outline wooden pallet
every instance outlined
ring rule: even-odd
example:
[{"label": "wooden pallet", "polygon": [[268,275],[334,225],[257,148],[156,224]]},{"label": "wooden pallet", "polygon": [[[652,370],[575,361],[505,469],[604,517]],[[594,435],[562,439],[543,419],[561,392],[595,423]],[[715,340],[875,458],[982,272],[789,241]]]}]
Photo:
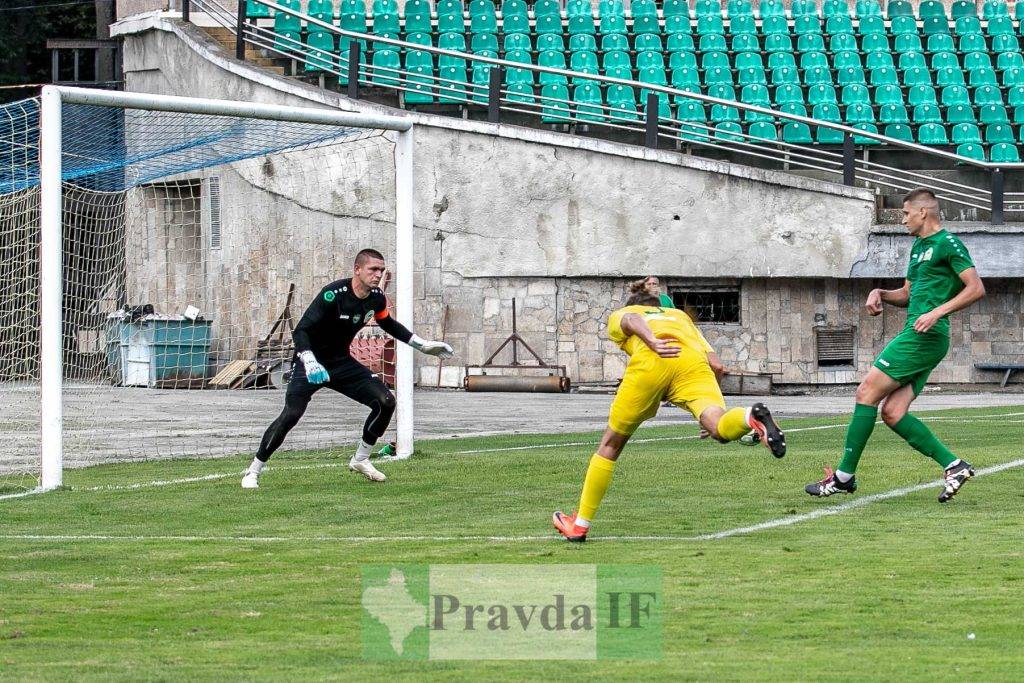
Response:
[{"label": "wooden pallet", "polygon": [[210,387],[217,388],[233,388],[244,381],[245,376],[250,372],[255,364],[255,361],[242,359],[231,361],[223,368],[208,383]]}]

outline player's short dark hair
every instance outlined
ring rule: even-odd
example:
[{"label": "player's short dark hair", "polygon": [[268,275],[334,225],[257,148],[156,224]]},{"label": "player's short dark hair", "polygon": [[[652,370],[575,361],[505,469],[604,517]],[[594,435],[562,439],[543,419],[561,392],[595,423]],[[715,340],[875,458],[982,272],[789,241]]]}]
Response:
[{"label": "player's short dark hair", "polygon": [[916,188],[905,195],[903,199],[903,203],[911,203],[918,202],[923,200],[933,202],[937,202],[937,197],[934,192],[926,188]]},{"label": "player's short dark hair", "polygon": [[384,260],[383,256],[378,250],[367,248],[358,252],[355,258],[355,265],[359,266],[367,260],[372,258],[375,259]]},{"label": "player's short dark hair", "polygon": [[633,293],[627,300],[626,302],[626,306],[643,305],[660,306],[660,298],[645,291]]}]

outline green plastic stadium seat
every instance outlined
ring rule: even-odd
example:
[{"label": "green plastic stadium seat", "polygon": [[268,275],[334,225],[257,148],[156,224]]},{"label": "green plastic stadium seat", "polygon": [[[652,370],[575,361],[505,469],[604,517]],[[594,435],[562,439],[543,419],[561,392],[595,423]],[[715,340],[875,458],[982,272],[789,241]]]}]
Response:
[{"label": "green plastic stadium seat", "polygon": [[452,14],[438,14],[438,33],[461,33],[465,31],[465,22],[462,14],[450,13]]},{"label": "green plastic stadium seat", "polygon": [[502,30],[504,34],[515,33],[530,33],[530,26],[528,16],[515,14],[503,18],[502,26]]},{"label": "green plastic stadium seat", "polygon": [[865,75],[863,69],[858,67],[849,67],[838,71],[837,78],[837,84],[841,86],[853,84],[861,84],[865,83]]},{"label": "green plastic stadium seat", "polygon": [[399,84],[399,73],[402,69],[400,57],[398,51],[392,50],[376,49],[373,54],[372,61],[373,70],[372,68],[371,82],[376,85],[389,86],[394,86]]},{"label": "green plastic stadium seat", "polygon": [[[433,103],[435,99],[433,93],[434,84],[433,69],[427,66],[406,67],[408,74],[406,87],[411,89],[403,93],[405,103],[409,105]],[[532,97],[532,88],[527,87]]]},{"label": "green plastic stadium seat", "polygon": [[728,56],[722,52],[710,52],[703,55],[701,59],[701,65],[703,69],[720,68],[729,69],[730,67]]},{"label": "green plastic stadium seat", "polygon": [[723,18],[719,15],[707,16],[698,17],[696,31],[698,35],[715,34],[725,34]]},{"label": "green plastic stadium seat", "polygon": [[598,29],[599,33],[603,36],[614,35],[619,34],[624,35],[628,33],[625,17],[621,16],[610,15],[601,17]]},{"label": "green plastic stadium seat", "polygon": [[629,53],[625,51],[612,51],[604,53],[601,59],[601,65],[604,70],[615,68],[623,67],[631,69],[633,65]]},{"label": "green plastic stadium seat", "polygon": [[996,86],[981,86],[975,90],[974,97],[974,105],[981,106],[991,104],[995,104],[1002,105],[1003,103],[1001,91]]},{"label": "green plastic stadium seat", "polygon": [[971,105],[969,93],[966,87],[958,85],[953,85],[942,88],[940,100],[944,106],[963,105]]},{"label": "green plastic stadium seat", "polygon": [[[1020,85],[1024,85],[1024,68],[1016,67],[1014,68],[1010,68],[1003,72],[1002,83],[1004,87],[1011,87]],[[990,85],[992,83],[985,83]]]},{"label": "green plastic stadium seat", "polygon": [[766,75],[763,68],[748,68],[737,70],[737,81],[739,85],[759,84],[763,85],[767,83]]},{"label": "green plastic stadium seat", "polygon": [[685,16],[668,16],[665,18],[664,33],[667,35],[679,34],[690,35],[692,34],[689,17]]},{"label": "green plastic stadium seat", "polygon": [[1011,143],[999,143],[992,146],[990,153],[990,160],[995,163],[1020,163],[1020,158],[1019,151],[1016,145]]},{"label": "green plastic stadium seat", "polygon": [[716,104],[711,106],[709,120],[714,123],[729,121],[737,122],[741,120],[739,110],[735,107]]},{"label": "green plastic stadium seat", "polygon": [[841,17],[850,18],[850,12],[848,4],[843,0],[825,0],[822,4],[822,15],[827,19]]},{"label": "green plastic stadium seat", "polygon": [[842,88],[842,93],[841,100],[844,105],[870,104],[870,96],[866,85],[854,83],[846,86]]},{"label": "green plastic stadium seat", "polygon": [[433,46],[432,37],[429,32],[418,32],[414,33],[406,34],[405,41],[408,42],[426,46]]},{"label": "green plastic stadium seat", "polygon": [[936,86],[943,87],[953,85],[963,85],[965,81],[962,70],[958,68],[949,68],[939,69],[936,74]]},{"label": "green plastic stadium seat", "polygon": [[917,106],[923,104],[937,104],[937,100],[934,88],[929,85],[919,85],[908,88],[908,94],[907,101],[910,106]]},{"label": "green plastic stadium seat", "polygon": [[437,14],[455,13],[462,14],[465,9],[461,0],[437,0],[435,3],[435,10]]},{"label": "green plastic stadium seat", "polygon": [[785,67],[796,69],[796,62],[792,53],[784,52],[777,52],[768,54],[768,68],[773,69]]},{"label": "green plastic stadium seat", "polygon": [[541,89],[542,123],[562,123],[571,121],[568,104],[569,94],[567,86],[560,84],[548,84]]},{"label": "green plastic stadium seat", "polygon": [[776,34],[766,36],[765,41],[765,51],[770,53],[777,52],[793,52],[792,40],[788,35]]},{"label": "green plastic stadium seat", "polygon": [[569,37],[568,48],[569,52],[582,51],[586,51],[597,52],[597,44],[595,36],[588,34],[576,34]]},{"label": "green plastic stadium seat", "polygon": [[901,124],[909,123],[909,117],[905,106],[896,104],[883,105],[879,108],[878,121],[883,124]]},{"label": "green plastic stadium seat", "polygon": [[597,29],[594,19],[592,15],[580,16],[569,17],[568,22],[568,34],[571,36],[579,34],[596,35]]},{"label": "green plastic stadium seat", "polygon": [[945,127],[937,123],[927,123],[919,127],[917,133],[919,143],[926,145],[944,145],[949,144],[947,133]]},{"label": "green plastic stadium seat", "polygon": [[864,67],[868,69],[872,69],[885,67],[890,68],[895,68],[895,66],[891,52],[885,51],[887,52],[871,52],[866,55]]},{"label": "green plastic stadium seat", "polygon": [[689,17],[689,3],[685,0],[665,0],[663,4],[663,12],[665,17],[676,16],[680,16]]},{"label": "green plastic stadium seat", "polygon": [[949,34],[949,27],[948,22],[945,18],[935,17],[927,17],[922,22],[922,31],[923,35],[928,36],[939,34]]},{"label": "green plastic stadium seat", "polygon": [[804,103],[803,91],[798,85],[790,84],[784,84],[775,89],[773,100],[775,104],[779,105],[791,103]]},{"label": "green plastic stadium seat", "polygon": [[[538,65],[551,68],[566,69],[566,63],[564,55],[561,51],[547,50],[538,54]],[[566,83],[566,78],[564,75],[541,72],[539,75],[539,81],[542,86],[552,83]]]},{"label": "green plastic stadium seat", "polygon": [[892,20],[899,17],[908,17],[913,18],[913,7],[910,2],[903,0],[892,0],[887,3],[886,14],[889,19]]},{"label": "green plastic stadium seat", "polygon": [[763,62],[760,54],[756,52],[744,52],[736,55],[734,62],[735,69],[740,70],[750,68],[758,68],[763,69]]},{"label": "green plastic stadium seat", "polygon": [[372,32],[375,35],[398,35],[400,32],[400,18],[398,14],[385,13],[383,14],[377,14],[373,15]]},{"label": "green plastic stadium seat", "polygon": [[948,68],[954,68],[959,70],[960,66],[958,58],[956,54],[951,52],[939,52],[932,55],[931,66],[932,69],[936,70]]},{"label": "green plastic stadium seat", "polygon": [[962,144],[959,144],[956,149],[956,154],[978,161],[984,161],[986,160],[984,147],[980,144],[972,143],[966,143]]},{"label": "green plastic stadium seat", "polygon": [[1010,123],[1005,107],[1001,105],[985,105],[979,108],[979,119],[981,124],[985,124]]},{"label": "green plastic stadium seat", "polygon": [[739,35],[746,35],[757,36],[757,31],[756,22],[753,16],[744,16],[742,17],[734,18],[730,20],[729,33],[734,36]]},{"label": "green plastic stadium seat", "polygon": [[634,121],[638,120],[635,94],[632,87],[621,85],[612,85],[607,88],[606,99],[609,109],[609,118],[627,121]]},{"label": "green plastic stadium seat", "polygon": [[306,41],[307,49],[307,60],[304,66],[304,71],[308,72],[323,71],[332,71],[336,66],[334,57],[335,49],[335,41],[333,33],[322,31],[309,33]]},{"label": "green plastic stadium seat", "polygon": [[1008,17],[998,17],[989,20],[986,30],[986,33],[990,36],[1008,35],[1012,36],[1016,34],[1012,20]]},{"label": "green plastic stadium seat", "polygon": [[1008,106],[1013,107],[1024,106],[1024,85],[1019,85],[1008,88],[1006,102]]},{"label": "green plastic stadium seat", "polygon": [[611,78],[618,78],[624,80],[634,80],[632,70],[627,67],[613,67],[606,70],[605,75]]},{"label": "green plastic stadium seat", "polygon": [[804,74],[804,84],[810,86],[821,84],[826,84],[831,85],[832,83],[831,73],[829,69],[821,67],[814,67],[814,68],[806,70]]},{"label": "green plastic stadium seat", "polygon": [[[854,135],[853,138],[855,144],[862,145],[874,145],[881,144],[880,141],[867,137],[858,135]],[[853,128],[873,133],[878,133],[877,127],[874,123],[864,122],[853,124]]]},{"label": "green plastic stadium seat", "polygon": [[[529,7],[524,0],[502,0],[500,7],[503,18],[513,15],[528,15],[529,11]],[[425,0],[407,0],[406,8],[407,12],[411,2],[421,2],[427,6],[429,12],[429,3]]]},{"label": "green plastic stadium seat", "polygon": [[976,34],[965,35],[958,39],[958,49],[960,53],[979,52],[987,52],[987,47],[984,35]]},{"label": "green plastic stadium seat", "polygon": [[979,19],[975,16],[965,16],[960,18],[956,19],[954,26],[954,33],[959,37],[975,34],[980,35],[983,33],[982,27]]},{"label": "green plastic stadium seat", "polygon": [[695,54],[691,52],[674,52],[669,54],[669,68],[673,70],[686,67],[696,69],[697,67],[697,63]]},{"label": "green plastic stadium seat", "polygon": [[695,52],[695,44],[692,36],[688,34],[671,34],[667,36],[666,45],[666,50],[670,52],[685,51]]},{"label": "green plastic stadium seat", "polygon": [[591,82],[587,82],[573,88],[573,102],[575,113],[575,120],[583,122],[598,122],[603,120],[603,100],[600,87]]},{"label": "green plastic stadium seat", "polygon": [[639,69],[643,69],[653,67],[661,69],[665,67],[663,54],[661,52],[653,51],[646,51],[638,54],[637,56],[636,67]]},{"label": "green plastic stadium seat", "polygon": [[[439,94],[438,101],[444,103],[451,103],[468,102],[469,98],[467,85],[466,65],[464,60],[456,60],[457,58],[441,56],[439,60]],[[453,60],[449,62],[444,60]]]},{"label": "green plastic stadium seat", "polygon": [[794,21],[793,32],[797,35],[814,34],[821,35],[822,31],[821,20],[815,15],[807,15],[803,16],[795,17]]},{"label": "green plastic stadium seat", "polygon": [[923,48],[921,40],[919,36],[912,34],[903,34],[895,36],[893,48],[897,53],[910,52],[922,52]]},{"label": "green plastic stadium seat", "polygon": [[798,72],[795,68],[789,67],[780,67],[772,70],[772,84],[776,86],[789,85],[799,85],[800,81]]},{"label": "green plastic stadium seat", "polygon": [[893,36],[908,35],[918,35],[918,28],[916,20],[913,16],[905,15],[902,15],[891,18],[890,28],[890,32]]},{"label": "green plastic stadium seat", "polygon": [[793,102],[786,103],[779,106],[779,110],[782,112],[798,116],[807,117],[807,110],[804,104]]},{"label": "green plastic stadium seat", "polygon": [[[597,57],[594,52],[584,51],[571,53],[569,70],[583,74],[594,75],[599,74],[599,70]],[[579,77],[574,77],[574,85],[578,84]]]},{"label": "green plastic stadium seat", "polygon": [[838,70],[849,67],[862,68],[862,64],[859,52],[849,51],[836,52],[833,56],[833,67]]},{"label": "green plastic stadium seat", "polygon": [[970,105],[961,104],[957,104],[947,108],[946,116],[948,124],[956,124],[973,123],[976,121],[974,111]]},{"label": "green plastic stadium seat", "polygon": [[434,62],[432,53],[420,50],[414,50],[410,49],[405,52],[404,60],[406,69],[411,69],[415,67],[427,67],[433,69]]},{"label": "green plastic stadium seat", "polygon": [[610,34],[601,36],[601,50],[606,52],[609,51],[630,51],[629,42],[627,36],[623,34]]},{"label": "green plastic stadium seat", "polygon": [[983,140],[979,127],[975,124],[966,122],[957,124],[952,127],[951,136],[952,142],[955,144],[972,143],[981,144]]},{"label": "green plastic stadium seat", "polygon": [[899,70],[904,71],[915,68],[926,69],[927,67],[925,58],[923,54],[919,52],[907,52],[899,55]]},{"label": "green plastic stadium seat", "polygon": [[814,142],[808,125],[801,122],[791,122],[783,123],[782,130],[782,137],[783,141],[791,144],[810,144]]},{"label": "green plastic stadium seat", "polygon": [[756,121],[750,125],[747,132],[749,137],[753,138],[753,142],[757,143],[774,142],[778,142],[778,132],[774,123],[767,121]]},{"label": "green plastic stadium seat", "polygon": [[715,124],[715,138],[719,140],[731,142],[740,142],[744,141],[742,134],[742,127],[738,123],[731,121],[728,121]]},{"label": "green plastic stadium seat", "polygon": [[951,11],[951,17],[954,19],[958,19],[962,17],[977,17],[977,9],[975,0],[957,0],[952,4]]},{"label": "green plastic stadium seat", "polygon": [[742,88],[740,96],[740,100],[748,104],[766,107],[770,107],[770,103],[769,92],[766,86],[759,84],[750,84]]},{"label": "green plastic stadium seat", "polygon": [[273,14],[270,8],[267,6],[254,0],[247,0],[246,5],[246,16],[250,18],[270,18]]},{"label": "green plastic stadium seat", "polygon": [[796,49],[798,52],[819,51],[825,51],[825,45],[824,38],[819,34],[802,34],[797,37],[797,42]]},{"label": "green plastic stadium seat", "polygon": [[[333,23],[335,12],[334,4],[332,0],[309,0],[306,10],[306,14],[318,20],[329,24]],[[308,27],[312,30],[314,26]]]},{"label": "green plastic stadium seat", "polygon": [[812,112],[812,118],[818,119],[823,121],[839,123],[842,123],[839,107],[833,103],[822,103],[814,106]]},{"label": "green plastic stadium seat", "polygon": [[812,16],[817,17],[817,6],[815,0],[793,0],[791,7],[791,15],[795,18],[805,16]]},{"label": "green plastic stadium seat", "polygon": [[374,0],[371,6],[373,14],[394,13],[398,14],[399,10],[396,0]]},{"label": "green plastic stadium seat", "polygon": [[535,30],[537,34],[563,34],[563,28],[560,16],[544,14],[546,15],[537,16],[535,23]]},{"label": "green plastic stadium seat", "polygon": [[844,136],[843,132],[822,126],[817,126],[816,135],[816,141],[820,144],[838,145],[843,143]]},{"label": "green plastic stadium seat", "polygon": [[805,70],[812,69],[817,67],[828,68],[828,62],[827,57],[824,52],[815,51],[813,52],[805,52],[800,59],[800,67]]},{"label": "green plastic stadium seat", "polygon": [[929,104],[922,104],[914,107],[913,112],[913,119],[916,124],[920,124],[935,123],[939,124],[943,123],[941,112],[937,105]]},{"label": "green plastic stadium seat", "polygon": [[893,138],[907,142],[914,142],[914,139],[912,130],[908,125],[901,123],[894,123],[886,126],[884,130],[884,135]]},{"label": "green plastic stadium seat", "polygon": [[705,70],[705,85],[722,84],[733,85],[733,77],[731,69],[720,67],[716,67]]},{"label": "green plastic stadium seat", "polygon": [[1017,68],[1024,68],[1024,56],[1017,52],[1004,52],[999,54],[997,58],[996,69],[1002,71]]},{"label": "green plastic stadium seat", "polygon": [[887,67],[871,70],[870,77],[870,84],[875,87],[893,85],[899,85],[898,77],[895,69],[891,69]]},{"label": "green plastic stadium seat", "polygon": [[677,119],[683,122],[698,123],[702,123],[707,121],[705,110],[702,104],[698,101],[692,99],[688,99],[678,104],[677,113]]},{"label": "green plastic stadium seat", "polygon": [[637,52],[651,50],[661,51],[663,49],[660,35],[648,33],[646,34],[637,35],[634,40],[634,48]]},{"label": "green plastic stadium seat", "polygon": [[861,19],[858,25],[858,32],[861,36],[874,35],[886,35],[887,33],[883,17],[877,16],[866,17]]},{"label": "green plastic stadium seat", "polygon": [[[979,68],[970,71],[969,83],[971,87],[976,87],[986,85],[998,85],[995,70],[983,68]],[[1004,73],[1004,80],[1006,76]]]},{"label": "green plastic stadium seat", "polygon": [[808,88],[807,103],[813,106],[824,104],[836,104],[838,100],[834,87],[828,83],[820,83]]},{"label": "green plastic stadium seat", "polygon": [[919,4],[918,11],[918,16],[922,19],[930,17],[938,17],[945,20],[947,17],[943,3],[938,0],[924,0]]},{"label": "green plastic stadium seat", "polygon": [[588,0],[568,0],[566,3],[566,14],[568,17],[581,16],[593,16],[593,8],[591,4]]},{"label": "green plastic stadium seat", "polygon": [[877,0],[857,0],[855,6],[856,16],[861,19],[872,17],[881,18],[882,14],[881,8]]},{"label": "green plastic stadium seat", "polygon": [[1006,35],[1004,34],[991,37],[991,51],[996,53],[1003,52],[1015,52],[1020,51],[1020,44],[1016,35]]},{"label": "green plastic stadium seat", "polygon": [[438,47],[443,49],[462,52],[466,52],[466,44],[464,35],[460,33],[443,33],[439,36],[438,43]]},{"label": "green plastic stadium seat", "polygon": [[915,67],[904,71],[904,86],[911,87],[917,85],[932,85],[930,73],[926,68]]},{"label": "green plastic stadium seat", "polygon": [[952,36],[945,34],[936,34],[929,36],[927,42],[927,50],[930,52],[955,52],[955,45]]},{"label": "green plastic stadium seat", "polygon": [[762,22],[761,33],[766,36],[775,35],[790,35],[789,25],[785,16],[771,16],[766,18]]},{"label": "green plastic stadium seat", "polygon": [[832,16],[827,19],[825,27],[825,33],[831,36],[846,34],[854,35],[854,28],[851,18],[847,15],[841,16]]},{"label": "green plastic stadium seat", "polygon": [[782,0],[763,0],[758,4],[759,16],[763,19],[771,17],[785,17],[785,7]]},{"label": "green plastic stadium seat", "polygon": [[[988,54],[984,52],[970,52],[965,55],[964,58],[963,68],[968,72],[978,68],[992,68],[992,63]],[[1014,53],[1006,53],[1010,54]]]},{"label": "green plastic stadium seat", "polygon": [[504,51],[508,52],[521,50],[532,51],[532,47],[529,34],[519,33],[514,33],[510,34],[505,34],[502,42]]},{"label": "green plastic stadium seat", "polygon": [[727,4],[727,15],[731,20],[737,18],[753,17],[754,13],[753,6],[750,0],[730,0]]},{"label": "green plastic stadium seat", "polygon": [[741,53],[744,52],[760,52],[760,47],[759,42],[756,36],[743,34],[745,35],[735,35],[732,39],[731,47],[733,52]]},{"label": "green plastic stadium seat", "polygon": [[904,101],[902,90],[898,85],[888,85],[876,88],[874,94],[874,103],[878,105],[895,104],[902,105]]},{"label": "green plastic stadium seat", "polygon": [[890,48],[888,38],[885,34],[869,34],[863,36],[861,40],[861,48],[864,53],[883,52],[889,53]]},{"label": "green plastic stadium seat", "polygon": [[1001,17],[1009,17],[1009,12],[1005,0],[985,1],[983,5],[982,17],[987,20],[992,20]]},{"label": "green plastic stadium seat", "polygon": [[[699,71],[695,68],[680,68],[672,71],[672,80],[671,84],[674,89],[695,92],[700,92],[700,78]],[[684,98],[678,95],[676,97],[677,101]]]},{"label": "green plastic stadium seat", "polygon": [[535,17],[552,16],[560,18],[561,16],[561,8],[559,0],[538,0],[533,4],[533,9]]},{"label": "green plastic stadium seat", "polygon": [[477,53],[484,51],[497,52],[498,48],[497,35],[486,33],[472,35],[470,48],[472,52]]},{"label": "green plastic stadium seat", "polygon": [[721,16],[722,8],[721,4],[719,0],[698,0],[695,4],[695,14],[698,18],[708,16]]},{"label": "green plastic stadium seat", "polygon": [[725,37],[719,34],[706,34],[700,36],[698,48],[699,52],[708,52],[715,51],[726,52],[728,49]]},{"label": "green plastic stadium seat", "polygon": [[707,87],[706,95],[716,98],[735,101],[737,99],[735,90],[732,86],[724,84],[714,84]]}]

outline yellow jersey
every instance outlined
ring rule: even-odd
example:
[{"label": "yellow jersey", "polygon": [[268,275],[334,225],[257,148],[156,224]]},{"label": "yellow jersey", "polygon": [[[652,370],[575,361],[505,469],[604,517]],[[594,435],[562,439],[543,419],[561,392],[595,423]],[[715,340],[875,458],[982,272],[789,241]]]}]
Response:
[{"label": "yellow jersey", "polygon": [[625,333],[621,326],[622,319],[626,314],[635,313],[643,318],[656,337],[675,339],[684,350],[688,349],[703,356],[715,350],[706,340],[688,315],[679,309],[637,305],[620,308],[612,313],[608,321],[608,337],[630,356],[639,350],[648,348],[639,337]]}]

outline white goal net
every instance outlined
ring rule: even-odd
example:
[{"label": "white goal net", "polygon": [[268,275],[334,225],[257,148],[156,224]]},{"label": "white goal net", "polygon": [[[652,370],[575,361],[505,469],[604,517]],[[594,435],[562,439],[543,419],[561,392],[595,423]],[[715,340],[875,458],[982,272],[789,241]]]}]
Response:
[{"label": "white goal net", "polygon": [[[409,125],[388,117],[366,118],[340,112],[49,88],[42,97],[2,106],[0,121],[0,429],[0,496],[59,484],[61,468],[116,461],[240,454],[252,455],[264,430],[281,409],[292,357],[291,330],[319,289],[350,274],[355,253],[366,246],[383,251],[394,276],[386,292],[399,319],[411,324],[411,239],[399,237],[411,228],[411,145]],[[304,421],[287,437],[284,450],[350,447],[366,411],[340,399],[314,400]],[[358,358],[399,387],[399,455],[411,451],[411,394],[411,359],[369,329],[353,346]],[[59,157],[59,183],[52,170]]]}]

